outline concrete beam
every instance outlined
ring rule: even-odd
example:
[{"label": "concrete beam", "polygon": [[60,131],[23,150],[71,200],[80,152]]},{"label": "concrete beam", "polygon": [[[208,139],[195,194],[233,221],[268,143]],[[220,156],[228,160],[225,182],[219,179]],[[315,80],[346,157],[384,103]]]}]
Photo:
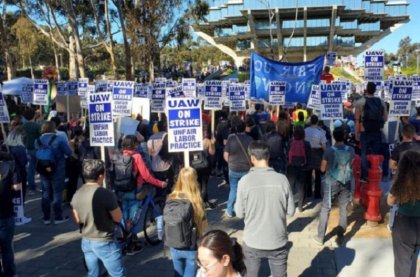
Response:
[{"label": "concrete beam", "polygon": [[337,7],[335,4],[332,8],[332,10],[330,22],[330,31],[328,43],[329,43],[328,47],[328,51],[333,51],[333,46],[335,30],[335,26],[337,14]]},{"label": "concrete beam", "polygon": [[194,32],[200,37],[224,53],[230,56],[234,61],[236,66],[241,66],[246,58],[249,58],[246,56],[238,56],[234,49],[228,47],[228,46],[216,42],[213,37],[201,31],[196,30],[195,31],[193,27],[191,27],[192,31]]},{"label": "concrete beam", "polygon": [[279,9],[277,8],[275,9],[276,23],[276,32],[278,44],[278,59],[281,60],[284,54],[283,51],[283,37],[281,29],[282,29],[282,24],[280,20],[280,18]]},{"label": "concrete beam", "polygon": [[248,10],[248,16],[247,14],[248,21],[248,25],[250,29],[250,31],[252,35],[251,44],[251,49],[258,50],[257,39],[256,40],[255,26],[254,19],[252,15],[251,10]]},{"label": "concrete beam", "polygon": [[304,32],[303,36],[304,40],[303,45],[303,61],[306,62],[307,60],[307,8],[308,7],[304,6],[303,11],[304,28]]}]

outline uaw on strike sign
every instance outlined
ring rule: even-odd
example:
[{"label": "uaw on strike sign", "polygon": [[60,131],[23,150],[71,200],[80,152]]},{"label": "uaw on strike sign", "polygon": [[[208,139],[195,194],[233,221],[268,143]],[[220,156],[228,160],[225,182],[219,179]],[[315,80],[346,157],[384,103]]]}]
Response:
[{"label": "uaw on strike sign", "polygon": [[168,146],[169,152],[198,151],[203,150],[203,138],[201,114],[201,100],[189,98],[166,98],[166,104],[168,120]]},{"label": "uaw on strike sign", "polygon": [[91,146],[114,146],[114,128],[112,114],[112,99],[111,92],[102,92],[100,93],[93,93],[89,94],[88,103],[89,110],[90,132],[90,142]]}]

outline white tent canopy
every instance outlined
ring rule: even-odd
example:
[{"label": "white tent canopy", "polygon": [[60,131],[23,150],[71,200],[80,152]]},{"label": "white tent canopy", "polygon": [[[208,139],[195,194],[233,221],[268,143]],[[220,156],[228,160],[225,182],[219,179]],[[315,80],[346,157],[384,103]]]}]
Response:
[{"label": "white tent canopy", "polygon": [[28,84],[33,84],[33,80],[29,78],[23,77],[19,78],[17,78],[12,80],[3,82],[3,88],[2,86],[3,95],[11,95],[20,96],[23,90],[23,87]]}]

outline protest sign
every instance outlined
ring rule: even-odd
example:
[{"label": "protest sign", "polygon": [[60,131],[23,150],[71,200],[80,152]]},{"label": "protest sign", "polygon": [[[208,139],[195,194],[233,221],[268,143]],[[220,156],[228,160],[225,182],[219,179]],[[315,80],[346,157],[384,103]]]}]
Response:
[{"label": "protest sign", "polygon": [[42,79],[36,79],[34,80],[33,89],[33,104],[36,105],[41,105],[43,106],[48,105],[49,101],[48,96],[48,92],[49,84],[48,80]]},{"label": "protest sign", "polygon": [[246,109],[246,99],[245,86],[241,84],[235,83],[233,83],[229,85],[228,90],[228,94],[230,106],[230,110],[233,111],[245,111]]},{"label": "protest sign", "polygon": [[33,84],[26,84],[22,86],[21,101],[24,104],[31,104],[33,101]]},{"label": "protest sign", "polygon": [[336,64],[336,59],[337,53],[335,52],[328,52],[326,56],[326,65],[329,66],[335,66]]},{"label": "protest sign", "polygon": [[134,81],[114,81],[113,86],[113,117],[124,116],[131,116],[132,101],[134,90]]},{"label": "protest sign", "polygon": [[197,151],[203,149],[203,134],[202,127],[201,106],[201,102],[199,99],[185,98],[167,98],[166,102],[168,121],[168,146],[169,152]]},{"label": "protest sign", "polygon": [[229,106],[229,97],[228,90],[230,83],[230,81],[228,80],[223,80],[221,81],[222,89],[222,98],[221,100],[224,106]]},{"label": "protest sign", "polygon": [[282,81],[270,81],[270,85],[269,104],[272,105],[284,105],[285,103],[286,83]]},{"label": "protest sign", "polygon": [[141,115],[144,120],[150,121],[150,99],[147,98],[133,97],[132,110],[132,117],[136,119],[137,115]]},{"label": "protest sign", "polygon": [[250,94],[251,98],[269,100],[269,82],[272,80],[286,82],[286,102],[295,102],[306,103],[308,99],[312,84],[317,84],[319,83],[323,67],[324,60],[324,56],[320,56],[311,61],[298,63],[289,63],[272,60],[252,52],[251,54],[250,69],[250,86],[251,90]]},{"label": "protest sign", "polygon": [[81,107],[83,108],[87,108],[87,88],[89,83],[89,79],[87,78],[79,78],[78,83],[77,93],[80,97],[81,101]]},{"label": "protest sign", "polygon": [[10,119],[8,109],[5,101],[4,98],[1,87],[0,85],[0,123],[10,123]]},{"label": "protest sign", "polygon": [[339,84],[326,84],[322,83],[319,85],[320,89],[321,109],[320,117],[322,120],[326,120],[333,119],[331,120],[339,119],[343,118],[343,114],[342,95],[343,93]]},{"label": "protest sign", "polygon": [[396,80],[393,82],[389,116],[410,116],[410,112],[412,96],[413,86],[413,81],[405,80]]},{"label": "protest sign", "polygon": [[182,90],[184,93],[185,97],[191,98],[195,98],[196,97],[197,83],[195,78],[183,78],[182,81]]},{"label": "protest sign", "polygon": [[119,124],[120,122],[119,131],[120,135],[136,135],[137,128],[139,123],[140,122],[136,120],[131,118],[132,117],[122,117],[121,116]]},{"label": "protest sign", "polygon": [[247,80],[245,81],[244,81],[245,91],[246,98],[247,100],[251,98],[250,95],[250,82],[251,81]]},{"label": "protest sign", "polygon": [[184,93],[182,89],[182,87],[177,85],[178,86],[170,87],[166,87],[166,97],[176,98],[183,97],[184,97]]},{"label": "protest sign", "polygon": [[152,88],[152,92],[151,111],[154,112],[164,112],[165,110],[165,101],[166,85],[166,81],[165,83],[161,82],[163,83],[153,83]]},{"label": "protest sign", "polygon": [[312,89],[308,100],[307,107],[308,108],[320,111],[321,103],[320,96],[319,85],[312,85]]},{"label": "protest sign", "polygon": [[164,83],[166,87],[167,78],[163,77],[158,77],[156,78],[155,78],[154,82],[157,83]]},{"label": "protest sign", "polygon": [[100,80],[95,82],[95,92],[107,92],[112,90],[108,90],[108,81]]},{"label": "protest sign", "polygon": [[204,109],[211,110],[218,110],[222,109],[222,82],[220,81],[213,80],[211,81],[206,81],[205,84],[205,92],[204,90],[205,100]]},{"label": "protest sign", "polygon": [[90,142],[91,146],[114,146],[114,127],[112,113],[112,97],[111,92],[102,92],[100,93],[95,93],[89,94],[88,101],[89,106],[90,138]]},{"label": "protest sign", "polygon": [[12,201],[14,206],[15,220],[15,224],[16,226],[20,226],[25,224],[31,222],[32,219],[24,216],[24,206],[22,194],[22,190],[18,190],[20,191],[13,191],[12,194],[13,196]]},{"label": "protest sign", "polygon": [[70,96],[74,96],[79,95],[78,92],[78,82],[76,81],[67,81],[66,85],[67,89],[67,94]]},{"label": "protest sign", "polygon": [[64,81],[58,81],[56,86],[57,90],[57,92],[56,96],[66,96],[67,94],[67,89],[66,82]]},{"label": "protest sign", "polygon": [[372,51],[367,51],[365,52],[364,63],[365,70],[364,75],[365,80],[368,81],[381,81],[383,80],[384,72],[384,52],[381,50],[374,50]]},{"label": "protest sign", "polygon": [[412,100],[415,101],[416,101],[416,107],[420,102],[420,81],[417,81],[413,80],[413,85]]},{"label": "protest sign", "polygon": [[151,94],[151,89],[149,85],[147,84],[135,84],[134,87],[134,97],[145,98],[150,98]]},{"label": "protest sign", "polygon": [[87,78],[80,78],[79,77],[78,82],[77,92],[79,96],[82,96],[82,94],[84,95],[86,93],[88,84],[89,84],[89,79]]}]

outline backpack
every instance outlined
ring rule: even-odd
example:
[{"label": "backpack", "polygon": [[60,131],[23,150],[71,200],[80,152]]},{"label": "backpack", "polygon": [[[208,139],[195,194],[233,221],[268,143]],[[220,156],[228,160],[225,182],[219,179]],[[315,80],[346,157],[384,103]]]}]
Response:
[{"label": "backpack", "polygon": [[52,135],[54,136],[51,136],[47,144],[43,144],[40,138],[39,137],[36,141],[37,145],[37,148],[35,152],[36,162],[36,171],[41,175],[46,177],[50,177],[55,171],[57,163],[54,148],[52,145],[54,141],[57,137],[57,135]]},{"label": "backpack", "polygon": [[169,247],[178,248],[191,248],[195,246],[196,242],[196,232],[193,220],[194,212],[192,204],[190,201],[181,199],[171,199],[166,202],[163,213],[164,228],[165,240],[165,245]]},{"label": "backpack", "polygon": [[284,145],[282,137],[276,132],[271,133],[267,134],[264,137],[264,141],[266,142],[269,147],[270,153],[270,160],[280,159],[282,156],[284,149]]},{"label": "backpack", "polygon": [[201,151],[193,151],[189,153],[190,162],[190,166],[196,170],[198,170],[207,169],[209,166],[207,151],[205,150]]},{"label": "backpack", "polygon": [[135,190],[137,185],[137,177],[134,171],[134,164],[133,166],[134,161],[131,155],[116,154],[112,158],[112,175],[113,187],[115,191],[120,192],[131,192]]},{"label": "backpack", "polygon": [[81,145],[84,149],[84,151],[80,154],[81,151],[79,149],[79,155],[80,153],[79,160],[82,161],[86,159],[99,159],[99,158],[96,152],[94,147],[90,146],[89,142],[85,141],[83,141]]},{"label": "backpack", "polygon": [[384,113],[384,109],[380,98],[376,97],[365,97],[366,102],[365,103],[363,111],[362,123],[365,131],[370,132],[375,132],[379,131],[383,128],[384,124],[384,120],[383,117]]},{"label": "backpack", "polygon": [[352,176],[352,156],[350,151],[349,150],[349,146],[346,145],[344,149],[339,149],[333,145],[332,148],[334,152],[334,160],[331,172],[330,173],[331,177],[336,181],[343,185],[347,185],[351,180]]},{"label": "backpack", "polygon": [[295,166],[301,167],[306,165],[307,164],[307,160],[304,140],[293,140],[290,146],[289,153],[288,157],[290,165]]}]

